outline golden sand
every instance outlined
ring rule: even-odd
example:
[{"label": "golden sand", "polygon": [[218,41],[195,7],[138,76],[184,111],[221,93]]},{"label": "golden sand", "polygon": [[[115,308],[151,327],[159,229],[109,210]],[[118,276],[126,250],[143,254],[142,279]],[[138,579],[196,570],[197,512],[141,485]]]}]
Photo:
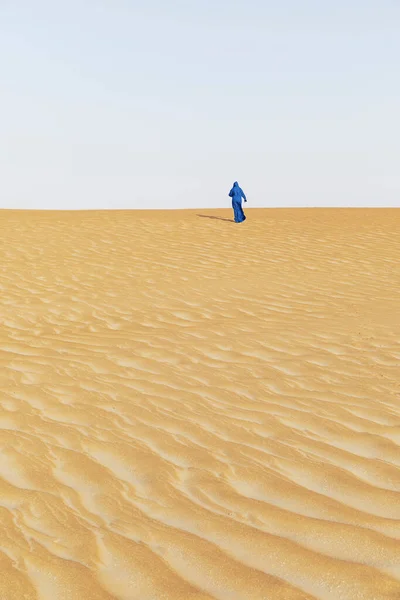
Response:
[{"label": "golden sand", "polygon": [[231,211],[106,211],[62,212],[0,211],[0,600],[294,600],[300,599],[361,600],[400,599],[400,211],[395,209],[256,209],[247,211],[248,220],[240,226],[231,222]]}]

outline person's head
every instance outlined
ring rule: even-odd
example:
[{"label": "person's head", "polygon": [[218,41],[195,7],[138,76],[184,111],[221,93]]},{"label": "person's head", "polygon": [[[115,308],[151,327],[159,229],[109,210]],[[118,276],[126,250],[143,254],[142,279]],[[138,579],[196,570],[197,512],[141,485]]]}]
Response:
[{"label": "person's head", "polygon": [[234,187],[237,187],[238,186],[238,182],[236,180],[234,183]]}]

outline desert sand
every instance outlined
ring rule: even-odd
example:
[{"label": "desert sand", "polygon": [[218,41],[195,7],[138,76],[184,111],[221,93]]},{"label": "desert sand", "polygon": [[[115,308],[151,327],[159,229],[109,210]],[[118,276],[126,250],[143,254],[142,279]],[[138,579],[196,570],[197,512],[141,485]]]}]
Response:
[{"label": "desert sand", "polygon": [[375,600],[400,598],[400,236],[400,211],[395,209],[304,209],[246,210],[248,221],[239,225],[231,222],[231,210],[201,211],[0,211],[0,600]]}]

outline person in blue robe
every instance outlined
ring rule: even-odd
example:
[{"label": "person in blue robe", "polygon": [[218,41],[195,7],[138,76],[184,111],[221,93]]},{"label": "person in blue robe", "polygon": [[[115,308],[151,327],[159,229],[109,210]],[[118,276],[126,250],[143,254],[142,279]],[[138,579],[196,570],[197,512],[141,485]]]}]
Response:
[{"label": "person in blue robe", "polygon": [[247,202],[246,196],[241,188],[239,187],[238,182],[235,182],[229,194],[232,199],[232,206],[234,213],[234,220],[237,224],[243,222],[246,218],[242,208],[242,199]]}]

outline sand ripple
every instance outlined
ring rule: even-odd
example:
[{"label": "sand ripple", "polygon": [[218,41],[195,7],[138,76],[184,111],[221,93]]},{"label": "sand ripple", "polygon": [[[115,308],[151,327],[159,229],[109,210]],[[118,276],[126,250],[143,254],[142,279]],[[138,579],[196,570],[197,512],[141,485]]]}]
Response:
[{"label": "sand ripple", "polygon": [[0,259],[0,600],[178,600],[276,600],[283,599],[375,600],[400,598],[400,384],[396,367],[400,360],[400,321],[398,317],[400,212],[396,210],[248,210],[249,221],[238,227],[225,211],[146,212],[53,212],[3,211]]}]

